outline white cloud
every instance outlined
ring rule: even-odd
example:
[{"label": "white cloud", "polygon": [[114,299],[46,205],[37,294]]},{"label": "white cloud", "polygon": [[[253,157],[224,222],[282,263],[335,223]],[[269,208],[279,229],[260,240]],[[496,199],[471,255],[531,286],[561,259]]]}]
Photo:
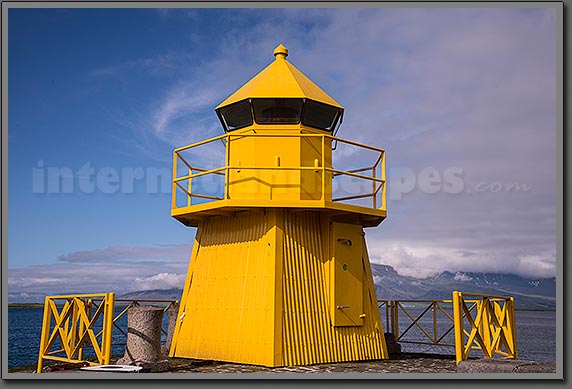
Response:
[{"label": "white cloud", "polygon": [[[150,288],[157,289],[182,287],[188,266],[188,256],[185,254],[185,259],[177,258],[158,260],[145,259],[141,260],[123,260],[75,261],[64,263],[49,264],[9,269],[8,290],[11,295],[23,293],[43,295],[53,295],[87,293],[97,293],[114,292],[118,295],[131,291]],[[144,252],[146,248],[141,246],[137,252]],[[114,250],[113,255],[118,254]],[[152,251],[153,247],[148,248]]]},{"label": "white cloud", "polygon": [[176,85],[172,90],[170,90],[158,105],[158,108],[154,111],[152,123],[155,136],[173,146],[181,146],[217,135],[216,131],[221,127],[216,121],[212,108],[217,102],[218,95],[211,89],[207,89],[203,86],[186,83]]},{"label": "white cloud", "polygon": [[379,240],[368,239],[368,246],[372,263],[391,265],[400,275],[418,278],[425,278],[437,275],[445,271],[456,273],[455,279],[462,281],[468,281],[468,277],[461,272],[482,272],[515,274],[530,279],[556,277],[555,253],[548,252],[539,256],[520,256],[515,254],[512,247],[502,250],[496,248],[488,250],[482,248],[473,251],[468,255],[450,247],[459,243],[452,242],[449,247],[442,245],[447,242],[434,242],[426,241],[422,242]]},{"label": "white cloud", "polygon": [[130,289],[134,291],[148,290],[159,289],[170,289],[177,288],[182,289],[184,286],[184,282],[187,274],[160,273],[149,277],[141,278],[136,278],[130,286]]}]

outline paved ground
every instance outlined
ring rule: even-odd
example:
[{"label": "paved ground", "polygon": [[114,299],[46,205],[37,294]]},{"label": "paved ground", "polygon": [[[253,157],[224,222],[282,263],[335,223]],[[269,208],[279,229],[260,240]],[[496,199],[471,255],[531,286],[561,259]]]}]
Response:
[{"label": "paved ground", "polygon": [[[171,368],[169,372],[161,374],[194,373],[323,373],[445,373],[456,373],[456,365],[452,356],[447,356],[424,354],[406,354],[386,360],[362,362],[340,363],[325,364],[306,366],[297,366],[274,368],[221,362],[192,360],[175,358],[171,359]],[[83,373],[77,365],[66,364],[48,363],[44,369],[49,373],[67,373],[74,372]],[[35,373],[35,365],[16,369],[10,369],[10,372],[29,373]]]},{"label": "paved ground", "polygon": [[398,359],[384,360],[378,361],[324,364],[307,366],[299,366],[272,368],[216,362],[217,363],[195,363],[191,362],[190,366],[182,366],[173,371],[175,373],[181,372],[206,373],[233,373],[237,372],[246,373],[250,372],[263,373],[377,373],[456,373],[456,363],[452,358],[426,357],[422,357],[411,355],[405,355]]}]

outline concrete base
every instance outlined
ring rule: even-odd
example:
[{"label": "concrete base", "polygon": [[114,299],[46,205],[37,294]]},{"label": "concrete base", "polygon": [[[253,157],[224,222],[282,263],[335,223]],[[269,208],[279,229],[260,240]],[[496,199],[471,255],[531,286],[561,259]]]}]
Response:
[{"label": "concrete base", "polygon": [[530,361],[506,359],[481,359],[477,360],[461,361],[457,366],[457,373],[556,373],[556,366],[552,364]]}]

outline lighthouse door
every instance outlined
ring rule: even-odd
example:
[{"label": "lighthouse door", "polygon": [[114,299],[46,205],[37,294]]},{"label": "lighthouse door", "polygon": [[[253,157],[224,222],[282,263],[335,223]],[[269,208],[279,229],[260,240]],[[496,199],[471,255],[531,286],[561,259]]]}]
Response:
[{"label": "lighthouse door", "polygon": [[364,278],[362,252],[362,226],[351,224],[334,222],[332,230],[333,234],[332,245],[332,255],[333,253],[331,273],[332,278],[332,302],[331,309],[334,326],[359,326],[363,325],[363,296]]}]

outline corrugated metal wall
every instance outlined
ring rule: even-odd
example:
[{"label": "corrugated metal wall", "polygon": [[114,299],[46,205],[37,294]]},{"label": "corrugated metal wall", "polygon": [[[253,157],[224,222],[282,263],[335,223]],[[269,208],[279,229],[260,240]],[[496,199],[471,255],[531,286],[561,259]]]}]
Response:
[{"label": "corrugated metal wall", "polygon": [[207,219],[199,228],[179,313],[183,320],[179,320],[175,329],[171,351],[172,356],[202,359],[208,359],[273,366],[300,365],[320,363],[377,359],[386,357],[382,326],[377,305],[365,242],[363,258],[364,274],[363,306],[366,317],[362,326],[334,327],[331,321],[331,297],[332,280],[330,276],[331,256],[328,246],[331,242],[328,219],[321,219],[318,212],[305,211],[295,212],[275,209],[264,211],[251,211],[239,212],[233,217],[217,216]]},{"label": "corrugated metal wall", "polygon": [[366,252],[363,263],[365,272],[364,309],[365,317],[363,326],[333,327],[329,310],[330,286],[329,261],[326,256],[327,247],[323,244],[329,244],[329,237],[324,239],[323,222],[317,212],[288,212],[284,219],[284,236],[283,274],[283,347],[284,365],[301,365],[319,363],[380,359],[387,356],[383,338],[383,331],[373,287],[369,263]]},{"label": "corrugated metal wall", "polygon": [[269,230],[273,227],[268,225],[266,215],[262,212],[247,211],[238,213],[233,217],[216,216],[205,221],[201,227],[198,250],[191,260],[189,280],[179,314],[185,315],[173,339],[174,356],[191,358],[219,360],[271,365],[274,357],[274,265],[273,256],[269,251]]}]

